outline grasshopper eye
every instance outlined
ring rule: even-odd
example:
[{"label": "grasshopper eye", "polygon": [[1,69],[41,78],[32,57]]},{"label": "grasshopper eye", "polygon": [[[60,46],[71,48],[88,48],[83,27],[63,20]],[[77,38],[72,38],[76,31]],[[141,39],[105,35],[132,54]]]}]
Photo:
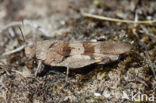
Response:
[{"label": "grasshopper eye", "polygon": [[35,45],[31,42],[32,43],[28,43],[28,47],[33,48],[34,46]]}]

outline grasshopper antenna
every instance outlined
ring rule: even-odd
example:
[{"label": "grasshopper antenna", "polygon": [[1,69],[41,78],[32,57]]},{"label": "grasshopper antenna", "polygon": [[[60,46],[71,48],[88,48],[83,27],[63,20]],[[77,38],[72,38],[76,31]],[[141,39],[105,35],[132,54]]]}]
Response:
[{"label": "grasshopper antenna", "polygon": [[19,29],[22,35],[23,41],[26,42],[25,39],[24,35],[20,26]]},{"label": "grasshopper antenna", "polygon": [[5,55],[10,55],[20,51],[24,49],[26,45],[26,43],[22,30],[20,26],[18,26],[20,31],[21,32],[24,43],[25,44],[21,46],[11,51],[10,51],[3,53],[3,57]]},{"label": "grasshopper antenna", "polygon": [[[26,43],[24,35],[22,30],[20,26],[19,25],[19,29],[22,35],[23,41]],[[24,24],[22,20],[22,25],[24,29]]]}]

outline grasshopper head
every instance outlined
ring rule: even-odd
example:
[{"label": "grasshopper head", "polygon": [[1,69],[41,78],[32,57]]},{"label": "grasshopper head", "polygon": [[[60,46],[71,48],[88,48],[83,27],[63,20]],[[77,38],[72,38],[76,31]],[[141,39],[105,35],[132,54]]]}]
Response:
[{"label": "grasshopper head", "polygon": [[34,41],[30,40],[26,43],[25,51],[26,57],[28,57],[30,59],[35,57],[36,51],[36,43]]}]

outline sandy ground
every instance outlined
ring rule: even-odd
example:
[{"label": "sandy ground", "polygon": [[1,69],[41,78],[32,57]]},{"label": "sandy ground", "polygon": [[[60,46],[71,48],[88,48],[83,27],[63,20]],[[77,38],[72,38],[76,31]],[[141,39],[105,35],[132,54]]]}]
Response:
[{"label": "sandy ground", "polygon": [[[155,72],[156,66],[156,23],[148,24],[137,24],[113,22],[87,18],[81,14],[84,12],[113,18],[135,20],[156,20],[156,1],[148,0],[134,0],[130,1],[126,0],[118,0],[114,1],[106,0],[0,0],[0,103],[120,103],[133,103],[134,101],[141,102],[148,102],[152,101],[154,97],[156,98],[155,90],[156,86]],[[134,49],[132,52],[121,55],[118,61],[109,63],[105,65],[100,65],[94,64],[75,70],[71,70],[69,76],[69,82],[65,82],[66,72],[66,68],[58,67],[53,67],[43,64],[42,69],[37,76],[34,75],[36,71],[38,60],[34,59],[30,60],[26,57],[23,49],[9,55],[3,55],[6,53],[24,45],[24,43],[19,27],[16,25],[5,28],[12,22],[17,23],[22,22],[20,21],[25,20],[27,24],[21,25],[25,40],[32,39],[35,34],[38,40],[54,40],[73,41],[78,40],[80,41],[103,40],[126,41],[133,45]],[[143,94],[147,94],[147,98],[139,99]],[[122,98],[124,94],[128,94],[128,98]],[[137,94],[135,98],[131,98],[136,94]]]}]

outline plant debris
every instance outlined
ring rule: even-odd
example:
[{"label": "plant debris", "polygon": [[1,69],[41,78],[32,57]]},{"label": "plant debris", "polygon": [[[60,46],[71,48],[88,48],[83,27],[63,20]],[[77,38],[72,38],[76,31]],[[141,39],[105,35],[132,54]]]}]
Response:
[{"label": "plant debris", "polygon": [[[65,102],[72,103],[78,102],[83,103],[103,103],[107,102],[111,103],[120,102],[126,103],[137,102],[153,102],[152,96],[156,97],[156,22],[150,23],[148,22],[156,20],[156,1],[150,0],[119,0],[115,1],[105,0],[55,0],[52,1],[48,0],[45,1],[41,0],[29,0],[25,1],[17,0],[0,0],[0,103],[6,103],[10,102],[19,103],[34,103],[32,102],[45,103],[51,102],[58,103],[58,102],[63,103]],[[34,58],[28,59],[25,54],[24,48],[26,43],[23,38],[21,31],[19,30],[19,26],[21,27],[25,40],[33,39],[36,34],[36,41],[48,40],[77,41],[105,41],[110,40],[114,41],[129,42],[133,47],[133,51],[129,53],[120,55],[119,61],[117,61],[102,65],[93,64],[76,70],[71,70],[69,74],[69,82],[65,82],[66,72],[66,68],[62,67],[52,67],[48,65],[44,65],[42,70],[36,75],[38,60]],[[87,18],[82,15],[82,13],[95,14],[105,17],[114,18],[117,20],[132,20],[134,24],[128,23],[116,22],[91,18]],[[139,98],[142,94],[146,94],[148,98]],[[142,21],[147,19],[146,24],[140,24],[139,21]],[[132,94],[138,94],[134,99]]]}]

